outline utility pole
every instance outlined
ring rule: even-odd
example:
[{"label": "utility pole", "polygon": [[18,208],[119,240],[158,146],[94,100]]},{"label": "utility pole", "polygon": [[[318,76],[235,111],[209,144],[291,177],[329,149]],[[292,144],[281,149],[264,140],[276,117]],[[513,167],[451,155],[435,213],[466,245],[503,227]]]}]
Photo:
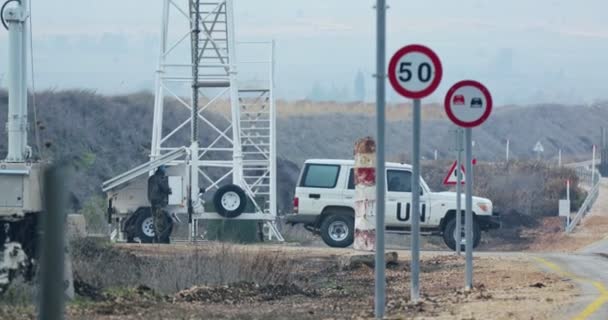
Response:
[{"label": "utility pole", "polygon": [[596,146],[594,143],[592,151],[592,173],[591,186],[595,186],[595,175],[596,165],[595,161],[596,157]]},{"label": "utility pole", "polygon": [[386,0],[377,0],[376,5],[377,34],[376,35],[377,46],[376,61],[376,136],[377,143],[376,156],[376,170],[378,178],[376,182],[376,244],[375,267],[375,315],[376,319],[383,319],[385,311],[385,241],[384,237],[385,225],[385,150],[385,92],[386,70]]}]

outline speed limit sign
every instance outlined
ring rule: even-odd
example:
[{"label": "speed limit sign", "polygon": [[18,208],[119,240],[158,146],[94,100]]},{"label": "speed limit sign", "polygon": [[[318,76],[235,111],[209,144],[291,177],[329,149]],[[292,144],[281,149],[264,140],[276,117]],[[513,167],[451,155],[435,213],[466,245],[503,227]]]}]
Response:
[{"label": "speed limit sign", "polygon": [[388,72],[389,79],[392,86],[398,93],[407,98],[416,99],[420,99],[429,95],[435,91],[441,81],[442,75],[442,66],[439,58],[432,50],[425,46],[419,45],[408,45],[397,51],[390,60]]},{"label": "speed limit sign", "polygon": [[389,62],[388,73],[390,82],[395,91],[406,98],[413,99],[412,128],[412,155],[411,200],[411,268],[410,286],[411,290],[411,301],[419,300],[420,243],[420,184],[420,152],[421,118],[421,99],[430,95],[436,90],[442,78],[442,66],[439,58],[430,48],[420,45],[407,45],[396,52]]}]

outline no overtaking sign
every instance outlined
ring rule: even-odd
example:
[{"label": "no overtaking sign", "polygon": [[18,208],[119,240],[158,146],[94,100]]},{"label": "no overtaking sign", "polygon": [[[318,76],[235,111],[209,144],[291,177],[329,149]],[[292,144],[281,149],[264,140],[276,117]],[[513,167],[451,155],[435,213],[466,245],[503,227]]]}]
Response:
[{"label": "no overtaking sign", "polygon": [[452,122],[461,127],[470,128],[478,126],[487,120],[491,113],[492,109],[492,98],[488,89],[482,84],[476,81],[470,80],[465,80],[459,82],[452,86],[446,95],[444,103],[446,113]]}]

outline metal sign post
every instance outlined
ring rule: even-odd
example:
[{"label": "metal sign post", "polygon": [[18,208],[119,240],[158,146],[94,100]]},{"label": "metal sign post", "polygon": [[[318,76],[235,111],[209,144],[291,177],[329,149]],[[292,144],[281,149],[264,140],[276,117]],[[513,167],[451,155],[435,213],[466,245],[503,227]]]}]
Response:
[{"label": "metal sign post", "polygon": [[465,202],[465,234],[466,266],[465,289],[469,290],[472,288],[473,268],[473,242],[472,225],[473,221],[472,212],[472,141],[472,128],[465,128],[465,157],[466,167],[465,178],[468,183],[465,184],[466,195]]},{"label": "metal sign post", "polygon": [[461,199],[462,190],[461,186],[462,180],[462,172],[461,168],[462,166],[463,132],[460,128],[456,130],[457,140],[457,159],[456,163],[457,177],[456,191],[457,195],[457,203],[456,228],[457,232],[456,237],[456,251],[457,255],[461,255],[462,231],[462,226],[461,224],[462,220]]},{"label": "metal sign post", "polygon": [[420,175],[420,133],[421,121],[420,117],[421,111],[421,103],[420,99],[414,99],[413,104],[413,119],[412,168],[412,187],[411,185],[412,199],[411,242],[411,298],[413,302],[419,299],[419,273],[420,245],[419,241],[420,235],[420,193],[419,187]]},{"label": "metal sign post", "polygon": [[385,255],[384,257],[385,243],[384,235],[385,229],[385,188],[386,182],[384,176],[385,166],[385,77],[386,21],[386,5],[385,0],[377,0],[376,6],[377,26],[377,32],[376,39],[377,43],[376,70],[376,132],[377,147],[376,150],[376,171],[377,175],[376,184],[376,241],[375,264],[375,313],[376,319],[380,319],[384,317],[385,307]]},{"label": "metal sign post", "polygon": [[472,168],[474,160],[472,153],[473,142],[472,139],[472,128],[480,125],[487,120],[491,113],[492,109],[492,99],[488,90],[481,83],[470,80],[466,80],[457,83],[449,89],[446,95],[444,104],[446,113],[452,122],[461,127],[465,127],[465,160],[466,164],[465,171],[465,189],[466,193],[465,202],[465,239],[466,259],[465,282],[465,289],[470,290],[473,286],[473,248],[475,239],[473,233],[472,190],[473,183]]},{"label": "metal sign post", "polygon": [[571,209],[570,202],[570,180],[567,180],[567,192],[566,196],[567,204],[567,227],[570,223],[570,207]]},{"label": "metal sign post", "polygon": [[461,251],[462,237],[462,184],[466,183],[462,175],[463,171],[462,158],[462,153],[464,150],[463,135],[463,131],[460,127],[455,130],[450,131],[454,138],[454,144],[453,151],[456,151],[457,155],[457,159],[449,170],[444,180],[443,184],[448,186],[455,185],[456,187],[456,200],[457,208],[455,218],[456,220],[455,237],[456,254],[460,255]]},{"label": "metal sign post", "polygon": [[391,85],[398,93],[407,98],[413,99],[413,121],[412,168],[411,190],[412,194],[411,255],[411,300],[416,301],[420,299],[419,284],[419,271],[420,249],[419,239],[420,235],[420,142],[421,120],[421,99],[433,93],[440,83],[442,76],[442,67],[439,57],[430,49],[421,45],[409,45],[400,49],[394,54],[389,63],[388,74]]},{"label": "metal sign post", "polygon": [[592,168],[591,185],[592,187],[595,186],[595,177],[596,163],[595,158],[596,160],[596,146],[594,143],[592,150]]}]

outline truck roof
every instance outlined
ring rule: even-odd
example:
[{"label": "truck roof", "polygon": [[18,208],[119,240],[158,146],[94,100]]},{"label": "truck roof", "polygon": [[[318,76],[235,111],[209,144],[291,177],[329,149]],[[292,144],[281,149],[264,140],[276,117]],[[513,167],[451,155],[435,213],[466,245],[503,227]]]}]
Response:
[{"label": "truck roof", "polygon": [[[305,161],[306,164],[310,163],[317,164],[326,164],[337,165],[354,166],[354,160],[346,159],[309,159]],[[386,166],[388,167],[408,169],[412,169],[411,165],[407,164],[392,162],[386,162]]]}]

